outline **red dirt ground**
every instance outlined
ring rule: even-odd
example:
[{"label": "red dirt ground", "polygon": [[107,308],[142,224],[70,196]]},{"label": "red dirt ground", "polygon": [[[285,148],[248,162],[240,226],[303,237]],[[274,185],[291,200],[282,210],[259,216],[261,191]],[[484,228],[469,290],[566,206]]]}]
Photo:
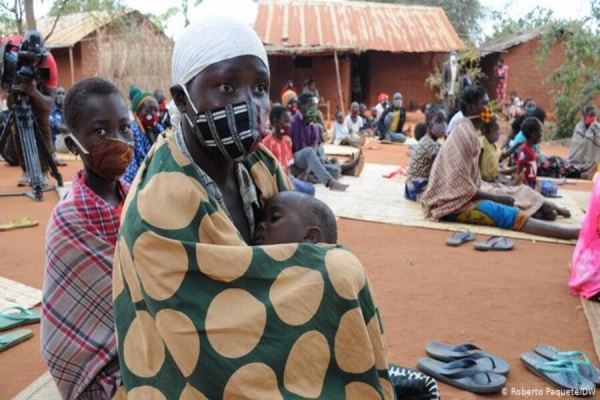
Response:
[{"label": "red dirt ground", "polygon": [[[471,342],[507,359],[513,365],[508,380],[509,396],[496,395],[485,398],[518,398],[510,395],[512,389],[546,389],[548,385],[525,369],[519,360],[519,355],[541,343],[549,344],[565,350],[580,350],[586,352],[594,362],[598,363],[588,325],[578,299],[569,295],[567,283],[573,246],[517,241],[515,251],[500,254],[475,252],[469,244],[456,249],[444,245],[448,232],[396,226],[340,219],[339,224],[340,242],[354,251],[364,264],[376,293],[382,315],[390,361],[414,368],[418,358],[426,356],[424,349],[428,341],[440,341],[454,344]],[[24,197],[0,198],[0,224],[25,215],[39,220],[40,226],[36,228],[0,233],[0,275],[38,288],[42,286],[44,258],[43,249],[46,223],[57,198],[56,193],[47,193],[44,202],[36,203]],[[0,399],[10,399],[47,370],[40,356],[38,326],[33,326],[34,338],[0,354]],[[406,146],[378,145],[378,150],[364,150],[368,162],[396,165],[407,165]],[[19,169],[0,166],[0,191],[15,190],[15,183],[19,176]],[[443,399],[474,399],[478,396],[440,384]],[[70,162],[68,167],[60,169],[68,181],[79,166],[79,162]],[[591,191],[591,184],[579,184],[568,188]],[[566,149],[551,147],[546,151],[565,155]]]}]

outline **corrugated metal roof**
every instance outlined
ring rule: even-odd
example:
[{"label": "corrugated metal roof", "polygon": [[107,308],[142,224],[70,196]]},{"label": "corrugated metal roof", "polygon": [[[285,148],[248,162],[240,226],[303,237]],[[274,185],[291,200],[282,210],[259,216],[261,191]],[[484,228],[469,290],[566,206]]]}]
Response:
[{"label": "corrugated metal roof", "polygon": [[[128,9],[120,12],[88,12],[78,13],[62,16],[58,20],[51,36],[46,40],[45,45],[48,49],[57,48],[71,47],[92,33],[100,29],[115,19],[131,14],[143,17],[139,11]],[[38,21],[37,26],[38,30],[46,37],[51,32],[55,21],[55,17],[44,17]]]},{"label": "corrugated metal roof", "polygon": [[260,0],[258,7],[258,12],[254,27],[269,52],[321,52],[331,50],[351,50],[359,52],[370,50],[397,52],[445,52],[464,49],[465,45],[457,34],[442,8],[348,1],[302,0]]},{"label": "corrugated metal roof", "polygon": [[479,51],[482,56],[489,55],[487,54],[504,52],[513,47],[537,38],[543,35],[549,28],[545,26],[540,27],[510,35],[500,37],[490,41],[480,46]]}]

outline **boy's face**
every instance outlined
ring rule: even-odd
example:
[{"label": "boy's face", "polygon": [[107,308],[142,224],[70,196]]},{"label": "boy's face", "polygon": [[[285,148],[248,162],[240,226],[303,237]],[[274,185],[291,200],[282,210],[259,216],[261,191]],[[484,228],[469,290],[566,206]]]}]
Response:
[{"label": "boy's face", "polygon": [[307,234],[308,228],[301,215],[301,208],[296,198],[289,192],[280,192],[268,201],[264,208],[262,221],[257,226],[254,241],[254,245],[267,245],[304,242]]},{"label": "boy's face", "polygon": [[289,131],[290,126],[291,122],[291,114],[288,110],[282,114],[280,118],[274,121],[274,130],[277,132],[281,133],[285,133],[285,131]]},{"label": "boy's face", "polygon": [[[116,178],[124,173],[128,165],[132,155],[133,134],[131,128],[128,108],[123,98],[118,94],[113,94],[106,96],[91,96],[80,109],[82,113],[81,124],[73,133],[83,148],[79,148],[70,137],[67,141],[70,150],[80,155],[85,166],[104,179],[109,180]],[[122,169],[121,174],[116,173]],[[115,143],[116,139],[120,143]]]},{"label": "boy's face", "polygon": [[486,135],[485,135],[488,140],[490,143],[494,143],[498,141],[500,136],[500,132],[499,127],[500,126],[494,125]]}]

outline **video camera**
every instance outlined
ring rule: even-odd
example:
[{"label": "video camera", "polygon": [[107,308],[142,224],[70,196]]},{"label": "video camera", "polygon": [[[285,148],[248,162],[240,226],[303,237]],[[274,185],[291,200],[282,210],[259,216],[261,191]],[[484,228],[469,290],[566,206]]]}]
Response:
[{"label": "video camera", "polygon": [[46,59],[48,54],[41,42],[41,38],[36,35],[31,35],[28,39],[23,41],[20,46],[9,40],[3,50],[3,59],[1,83],[3,89],[9,93],[13,90],[18,90],[19,83],[36,82],[47,82],[50,78],[50,69],[40,67]]}]

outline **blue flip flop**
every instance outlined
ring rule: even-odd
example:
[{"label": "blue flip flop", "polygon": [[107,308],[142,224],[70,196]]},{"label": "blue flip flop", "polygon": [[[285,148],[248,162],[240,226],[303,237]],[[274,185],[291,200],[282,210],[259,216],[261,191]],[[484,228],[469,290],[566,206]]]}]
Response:
[{"label": "blue flip flop", "polygon": [[475,249],[479,251],[508,251],[514,249],[514,243],[508,240],[503,236],[493,236],[489,238],[484,242],[479,242],[474,245]]},{"label": "blue flip flop", "polygon": [[491,354],[472,344],[467,343],[454,346],[438,342],[431,342],[427,344],[426,351],[429,356],[435,359],[447,362],[465,359],[471,359],[485,371],[503,375],[507,375],[510,370],[510,366],[508,362],[501,357]]},{"label": "blue flip flop", "polygon": [[521,355],[521,359],[527,368],[535,374],[560,389],[569,390],[571,395],[578,396],[593,396],[595,393],[595,387],[594,383],[580,374],[578,364],[583,364],[583,361],[573,360],[550,361],[536,353],[528,352]]},{"label": "blue flip flop", "polygon": [[600,386],[600,370],[591,364],[590,359],[583,352],[577,351],[561,351],[551,346],[542,344],[537,346],[534,350],[536,353],[551,361],[562,361],[566,360],[577,361],[581,361],[582,364],[576,363],[578,372],[584,377],[593,382],[596,386]]},{"label": "blue flip flop", "polygon": [[474,360],[468,359],[464,359],[447,363],[429,358],[420,358],[417,365],[418,370],[440,381],[463,390],[469,391],[473,393],[496,393],[506,386],[506,377],[502,375],[488,372],[479,366]]},{"label": "blue flip flop", "polygon": [[0,335],[0,353],[12,347],[29,339],[33,336],[33,331],[26,329],[17,330]]},{"label": "blue flip flop", "polygon": [[465,228],[461,228],[455,232],[446,240],[446,244],[451,247],[457,247],[465,243],[473,241],[476,239],[476,235]]},{"label": "blue flip flop", "polygon": [[25,325],[37,323],[40,321],[41,311],[31,311],[23,307],[17,306],[0,311],[0,331],[4,331]]}]

